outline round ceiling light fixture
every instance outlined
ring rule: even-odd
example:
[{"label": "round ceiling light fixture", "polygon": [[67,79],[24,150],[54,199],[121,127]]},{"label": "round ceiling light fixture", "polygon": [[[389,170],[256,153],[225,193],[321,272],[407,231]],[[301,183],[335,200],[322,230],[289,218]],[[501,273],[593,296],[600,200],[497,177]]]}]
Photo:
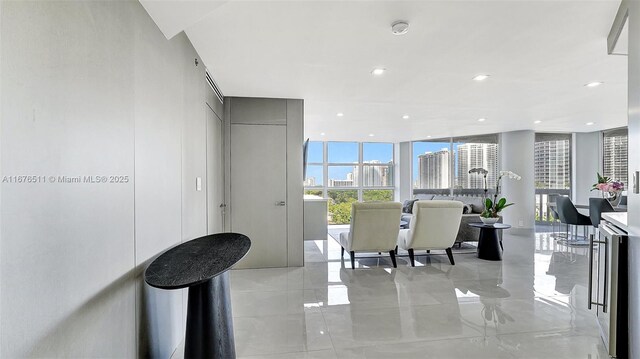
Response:
[{"label": "round ceiling light fixture", "polygon": [[409,28],[409,23],[406,21],[402,20],[398,20],[398,21],[393,22],[391,26],[392,33],[395,35],[403,35],[407,33]]}]

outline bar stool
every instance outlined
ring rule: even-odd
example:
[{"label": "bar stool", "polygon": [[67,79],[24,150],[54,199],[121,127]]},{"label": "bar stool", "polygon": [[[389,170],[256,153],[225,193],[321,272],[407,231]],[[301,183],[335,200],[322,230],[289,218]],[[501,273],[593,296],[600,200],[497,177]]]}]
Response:
[{"label": "bar stool", "polygon": [[556,232],[555,227],[557,221],[560,221],[559,215],[556,209],[557,207],[557,198],[562,196],[562,195],[555,193],[548,195],[548,199],[547,204],[548,212],[551,216],[552,220],[552,237],[557,238],[561,238],[566,239],[565,233],[561,233],[560,231]]},{"label": "bar stool", "polygon": [[601,217],[602,213],[611,212],[615,212],[615,210],[607,199],[601,198],[589,198],[589,211],[591,222],[594,228],[598,228],[600,222],[602,218]]},{"label": "bar stool", "polygon": [[569,225],[576,226],[576,232],[574,238],[578,238],[578,231],[577,226],[583,226],[583,230],[584,238],[586,238],[587,230],[587,226],[591,226],[592,224],[590,217],[579,213],[570,198],[562,196],[556,199],[557,206],[556,206],[559,217],[561,222],[567,224],[567,229],[566,233],[567,237],[567,240],[569,240]]}]

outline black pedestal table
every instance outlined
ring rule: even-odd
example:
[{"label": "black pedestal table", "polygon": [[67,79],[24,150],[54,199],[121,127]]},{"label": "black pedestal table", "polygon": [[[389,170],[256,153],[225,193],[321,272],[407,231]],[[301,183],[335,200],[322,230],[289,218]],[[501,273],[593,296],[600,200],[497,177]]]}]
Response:
[{"label": "black pedestal table", "polygon": [[229,289],[228,269],[245,256],[251,245],[250,239],[244,235],[236,233],[220,233],[202,237],[186,242],[168,250],[153,261],[145,271],[145,281],[151,286],[163,289],[175,289],[188,288],[188,303],[185,342],[185,358],[235,358],[235,350]]},{"label": "black pedestal table", "polygon": [[475,223],[469,223],[470,227],[480,228],[480,232],[477,251],[477,257],[481,259],[498,261],[502,259],[502,247],[500,243],[497,231],[511,228],[511,226],[507,224],[497,223],[493,224]]}]

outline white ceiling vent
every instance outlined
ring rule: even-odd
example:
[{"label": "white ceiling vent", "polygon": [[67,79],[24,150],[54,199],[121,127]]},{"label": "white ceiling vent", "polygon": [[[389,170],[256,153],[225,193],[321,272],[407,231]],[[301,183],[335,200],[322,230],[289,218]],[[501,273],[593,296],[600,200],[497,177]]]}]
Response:
[{"label": "white ceiling vent", "polygon": [[211,76],[208,70],[205,71],[206,75],[206,78],[207,82],[214,92],[219,101],[223,104],[224,104],[224,96],[222,92]]}]

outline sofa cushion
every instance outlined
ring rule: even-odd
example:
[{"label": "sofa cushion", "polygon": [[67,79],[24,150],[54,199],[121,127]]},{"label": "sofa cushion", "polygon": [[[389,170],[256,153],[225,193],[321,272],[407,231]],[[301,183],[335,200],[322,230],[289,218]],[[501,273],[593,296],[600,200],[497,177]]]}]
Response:
[{"label": "sofa cushion", "polygon": [[415,202],[419,200],[417,199],[414,199],[410,200],[405,200],[403,203],[402,209],[402,213],[412,214],[412,209]]},{"label": "sofa cushion", "polygon": [[413,197],[416,199],[421,200],[432,200],[434,196],[433,194],[417,194]]},{"label": "sofa cushion", "polygon": [[436,195],[431,199],[436,200],[453,200],[453,197],[449,196]]}]

